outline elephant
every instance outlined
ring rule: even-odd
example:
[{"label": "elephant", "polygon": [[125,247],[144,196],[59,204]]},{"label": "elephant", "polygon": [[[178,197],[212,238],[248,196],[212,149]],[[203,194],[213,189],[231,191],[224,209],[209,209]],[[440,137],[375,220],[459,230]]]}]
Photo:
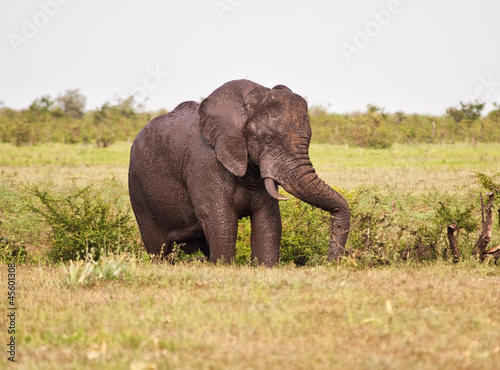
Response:
[{"label": "elephant", "polygon": [[234,261],[239,218],[250,217],[252,259],[266,266],[272,266],[279,262],[279,253],[282,228],[279,201],[289,199],[278,192],[278,185],[297,198],[331,213],[331,225],[328,260],[338,259],[344,251],[350,225],[350,208],[345,198],[319,178],[309,158],[309,147],[312,133],[308,115],[308,102],[284,85],[268,88],[248,80],[233,80],[222,85],[200,103],[189,101],[181,103],[171,112],[153,119],[140,131],[131,146],[128,178],[130,201],[148,254],[165,256],[172,252],[174,243],[178,243],[187,254],[201,250],[209,261],[230,263]]}]

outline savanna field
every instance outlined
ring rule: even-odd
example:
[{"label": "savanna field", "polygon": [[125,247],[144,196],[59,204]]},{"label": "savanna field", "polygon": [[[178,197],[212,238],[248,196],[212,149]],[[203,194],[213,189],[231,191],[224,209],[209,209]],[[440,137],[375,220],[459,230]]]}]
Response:
[{"label": "savanna field", "polygon": [[[8,310],[8,263],[16,263],[16,367],[24,369],[90,368],[95,369],[229,369],[334,369],[496,369],[500,363],[500,266],[492,257],[481,263],[474,255],[475,243],[481,231],[481,194],[495,193],[493,230],[489,248],[500,244],[499,219],[500,147],[496,116],[462,121],[466,131],[455,127],[452,119],[385,116],[374,108],[361,115],[347,118],[314,111],[311,159],[319,175],[346,196],[352,210],[352,226],[345,255],[339,262],[327,263],[328,215],[295,199],[281,203],[283,230],[280,266],[268,269],[253,265],[250,256],[250,221],[246,219],[240,221],[235,265],[218,267],[177,251],[163,262],[153,261],[145,254],[128,200],[127,185],[128,155],[134,133],[122,135],[126,120],[107,132],[105,122],[118,122],[110,112],[86,114],[81,121],[66,118],[65,130],[55,130],[55,120],[33,111],[53,126],[45,132],[33,131],[28,117],[15,128],[3,124],[0,133],[0,247],[2,286],[1,312]],[[459,258],[453,256],[447,236],[447,225],[456,223]],[[0,343],[9,343],[9,319],[2,313]],[[344,133],[349,124],[358,125],[357,136]],[[0,364],[13,367],[3,349]],[[4,123],[19,113],[3,111]],[[333,137],[346,137],[346,142],[336,142]],[[79,137],[74,144],[64,137]],[[133,116],[139,126],[145,119]]]}]

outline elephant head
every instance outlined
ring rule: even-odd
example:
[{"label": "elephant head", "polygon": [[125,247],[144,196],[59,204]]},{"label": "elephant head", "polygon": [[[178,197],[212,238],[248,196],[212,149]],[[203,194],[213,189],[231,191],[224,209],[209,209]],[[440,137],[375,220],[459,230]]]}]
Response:
[{"label": "elephant head", "polygon": [[309,121],[307,102],[284,85],[278,85],[271,89],[246,80],[237,80],[226,83],[216,90],[202,102],[199,109],[201,133],[215,149],[217,158],[224,167],[237,177],[243,177],[250,167],[257,168],[268,192],[274,198],[280,200],[286,199],[277,192],[277,185],[281,185],[287,192],[308,203],[332,214],[329,259],[338,259],[344,250],[350,224],[350,211],[346,200],[337,192],[319,178],[310,160],[308,151],[311,138],[311,129]]}]

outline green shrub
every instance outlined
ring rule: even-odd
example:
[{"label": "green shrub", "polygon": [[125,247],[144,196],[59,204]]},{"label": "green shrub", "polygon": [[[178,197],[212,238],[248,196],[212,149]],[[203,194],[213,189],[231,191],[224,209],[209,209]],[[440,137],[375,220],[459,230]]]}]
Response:
[{"label": "green shrub", "polygon": [[298,266],[313,265],[326,260],[328,251],[330,214],[312,206],[295,198],[293,198],[285,202],[280,202],[280,207],[282,216],[283,232],[280,251],[280,259],[282,264],[292,263]]},{"label": "green shrub", "polygon": [[[52,246],[48,256],[54,261],[65,261],[82,259],[90,253],[97,260],[103,251],[115,253],[124,252],[136,252],[138,246],[133,241],[135,233],[135,229],[128,206],[120,205],[121,192],[116,195],[116,185],[114,181],[98,191],[93,183],[81,188],[74,185],[68,193],[57,193],[53,190],[42,189],[37,186],[30,188],[29,192],[35,200],[28,203],[27,208],[31,211],[39,214],[52,229],[51,236]],[[109,191],[113,194],[104,194]]]},{"label": "green shrub", "polygon": [[464,120],[474,121],[480,118],[485,105],[486,104],[477,100],[474,102],[460,102],[460,108],[456,107],[449,107],[446,111],[448,115],[452,118],[458,123]]},{"label": "green shrub", "polygon": [[447,236],[447,226],[455,223],[459,251],[463,258],[473,256],[474,245],[480,230],[479,221],[480,202],[478,198],[468,195],[458,197],[443,193],[435,192],[424,197],[408,194],[395,197],[386,195],[382,196],[365,191],[356,199],[350,202],[352,215],[351,226],[347,247],[347,254],[351,259],[351,263],[364,266],[372,266],[410,260],[418,262],[425,261],[434,261],[441,258],[448,260],[453,256],[449,252],[449,242]]},{"label": "green shrub", "polygon": [[83,112],[84,97],[80,96],[76,91],[66,91],[71,94],[76,93],[75,97],[71,96],[63,100],[58,99],[59,106],[48,96],[35,100],[28,109],[18,110],[7,108],[0,109],[0,141],[14,144],[18,146],[25,145],[33,145],[46,142],[75,143],[92,143],[99,147],[106,147],[119,140],[132,140],[143,126],[152,118],[149,113],[136,113],[137,106],[132,97],[125,99],[119,99],[115,105],[106,103],[101,107],[91,111]]},{"label": "green shrub", "polygon": [[239,219],[236,247],[235,261],[237,265],[249,265],[252,263],[251,254],[251,224],[250,217],[246,217],[240,220]]},{"label": "green shrub", "polygon": [[[417,143],[500,142],[500,105],[495,105],[495,109],[485,117],[481,116],[484,104],[477,103],[460,103],[461,108],[450,108],[443,116],[406,115],[402,112],[385,113],[383,108],[368,104],[366,112],[354,112],[347,114],[330,113],[319,107],[310,107],[309,116],[313,134],[312,138],[313,142],[336,144],[383,149],[389,147],[394,143]],[[150,119],[167,111],[139,113],[143,108],[132,98],[119,99],[113,104],[107,102],[93,110],[83,111],[85,99],[77,90],[70,90],[55,100],[48,96],[44,96],[34,101],[28,109],[16,110],[5,108],[0,109],[0,141],[12,143],[16,145],[31,145],[47,142],[78,143],[92,143],[99,147],[106,147],[117,141],[132,140]]]},{"label": "green shrub", "polygon": [[24,244],[12,238],[8,238],[0,235],[0,261],[4,263],[9,263],[16,262],[20,263],[25,262],[29,259]]},{"label": "green shrub", "polygon": [[483,173],[476,173],[477,180],[478,182],[486,191],[494,193],[498,201],[500,197],[500,182],[497,181],[500,180],[500,173],[495,174],[490,176]]},{"label": "green shrub", "polygon": [[[314,207],[295,198],[293,198],[285,202],[280,202],[281,215],[283,228],[280,251],[280,260],[282,264],[288,264],[292,263],[298,266],[316,264],[326,259],[328,250],[329,226],[329,214]],[[236,263],[239,265],[248,265],[252,263],[251,256],[251,225],[250,218],[247,217],[239,221],[238,233],[236,245]]]},{"label": "green shrub", "polygon": [[[411,244],[414,242],[408,239],[407,231],[410,225],[401,226],[402,221],[398,212],[391,212],[397,207],[393,199],[369,193],[368,190],[360,193],[357,199],[350,203],[352,217],[347,249],[347,255],[355,260],[357,264],[372,266],[383,264],[387,264],[392,261],[399,259],[398,249],[402,249],[404,244]],[[405,242],[401,241],[405,238]]]},{"label": "green shrub", "polygon": [[480,208],[479,202],[474,199],[468,200],[463,199],[459,201],[448,196],[445,201],[440,201],[435,214],[434,223],[437,228],[442,231],[443,244],[446,244],[442,251],[446,259],[450,253],[448,252],[449,246],[446,234],[447,227],[452,224],[456,225],[455,237],[457,239],[459,251],[462,257],[470,256],[473,254],[474,242],[480,229],[477,215]]}]

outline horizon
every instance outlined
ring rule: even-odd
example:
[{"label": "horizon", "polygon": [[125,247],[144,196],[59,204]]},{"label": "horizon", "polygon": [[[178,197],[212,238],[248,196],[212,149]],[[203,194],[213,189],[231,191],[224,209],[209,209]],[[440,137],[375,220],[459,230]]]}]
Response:
[{"label": "horizon", "polygon": [[[486,102],[479,100],[474,101],[476,102],[470,101],[461,101],[454,105],[445,108],[441,114],[430,114],[414,112],[398,111],[387,111],[384,107],[368,103],[365,108],[347,112],[343,112],[333,111],[322,105],[312,105],[308,103],[308,111],[319,110],[327,114],[335,115],[351,115],[362,114],[368,111],[370,106],[372,107],[376,107],[380,113],[393,115],[398,113],[402,113],[406,115],[411,115],[435,117],[443,117],[448,116],[447,109],[451,108],[455,108],[459,109],[460,103],[468,104],[477,103],[484,104],[486,109]],[[137,113],[158,113],[162,111],[170,112],[176,108],[182,101],[171,109],[163,107],[156,109],[143,109],[140,102],[135,102],[135,96],[131,95],[128,97],[121,98],[115,96],[114,100],[107,100],[102,105],[91,108],[86,105],[83,111],[84,113],[91,112],[101,109],[105,105],[116,106],[120,104],[120,102],[134,97],[134,111]],[[11,109],[17,111],[29,110],[31,105],[43,98],[50,97],[54,103],[54,107],[60,107],[56,102],[58,97],[65,96],[61,93],[56,96],[52,96],[45,94],[37,98],[26,107],[16,108],[6,106],[3,101],[0,100],[0,111],[3,109]],[[490,110],[483,109],[481,113],[481,117],[487,116],[489,113],[500,109],[500,101],[498,102],[492,102],[493,104]],[[65,92],[77,90],[80,94],[80,89],[66,89]],[[196,100],[200,104],[202,99]]]},{"label": "horizon", "polygon": [[165,109],[170,111],[181,102],[207,96],[226,81],[246,78],[268,87],[283,84],[305,98],[311,107],[319,106],[330,112],[362,112],[368,104],[384,107],[387,112],[399,111],[423,115],[443,115],[448,107],[456,106],[461,102],[481,100],[486,103],[485,111],[492,111],[494,102],[500,102],[500,51],[498,47],[500,2],[481,0],[472,3],[466,0],[421,1],[401,0],[358,0],[354,2],[288,1],[201,0],[160,2],[149,0],[139,3],[133,1],[89,3],[81,0],[34,0],[23,2],[9,2],[1,5],[0,20],[0,82],[0,101],[12,109],[22,109],[44,95],[56,97],[67,89],[77,87],[86,98],[89,109],[133,95],[149,111]]}]

